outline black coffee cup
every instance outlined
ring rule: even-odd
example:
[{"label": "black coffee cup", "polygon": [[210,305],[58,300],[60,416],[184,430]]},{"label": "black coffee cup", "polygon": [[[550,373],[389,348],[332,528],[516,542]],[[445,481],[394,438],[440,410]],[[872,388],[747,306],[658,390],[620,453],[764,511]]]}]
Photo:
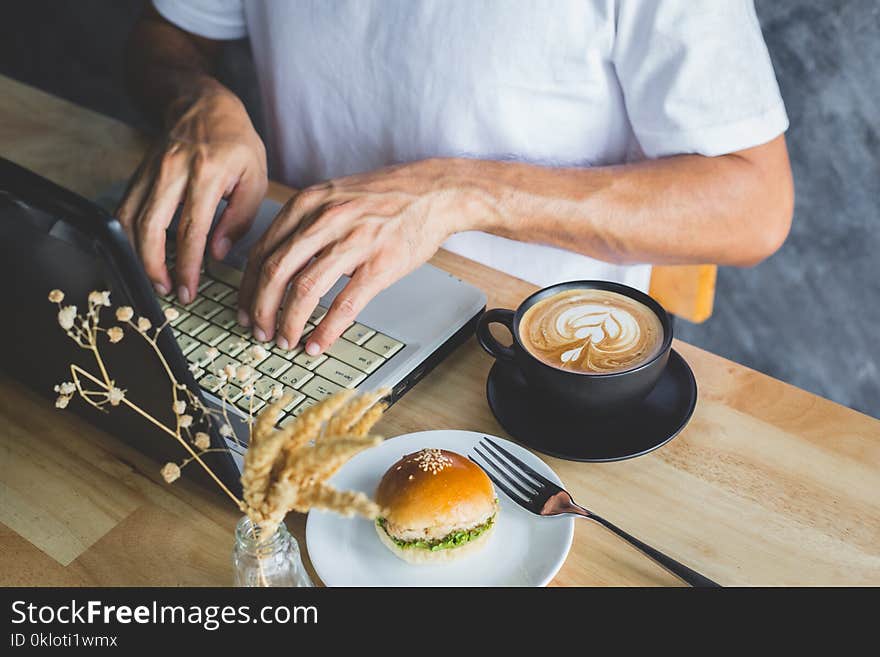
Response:
[{"label": "black coffee cup", "polygon": [[[482,348],[498,360],[515,366],[522,374],[535,395],[548,403],[564,408],[600,413],[619,411],[644,398],[654,387],[662,374],[667,362],[673,337],[673,325],[671,317],[657,301],[643,292],[625,285],[607,281],[588,280],[561,283],[542,289],[528,297],[516,310],[492,309],[484,313],[478,323],[476,334]],[[615,292],[638,301],[652,310],[660,320],[665,335],[659,352],[644,362],[624,371],[609,373],[589,373],[560,369],[543,362],[524,347],[519,334],[519,323],[526,311],[542,299],[571,289],[594,289]],[[501,345],[491,334],[489,328],[492,323],[498,323],[507,327],[513,337],[512,346]]]}]

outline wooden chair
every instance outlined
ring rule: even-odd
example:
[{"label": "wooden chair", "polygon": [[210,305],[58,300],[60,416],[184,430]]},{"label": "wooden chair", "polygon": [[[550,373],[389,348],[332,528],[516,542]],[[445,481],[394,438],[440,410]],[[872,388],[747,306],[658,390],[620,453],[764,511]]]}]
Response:
[{"label": "wooden chair", "polygon": [[669,312],[695,323],[703,322],[712,315],[717,269],[716,265],[695,265],[691,266],[653,266],[649,290],[650,295],[657,299]]}]

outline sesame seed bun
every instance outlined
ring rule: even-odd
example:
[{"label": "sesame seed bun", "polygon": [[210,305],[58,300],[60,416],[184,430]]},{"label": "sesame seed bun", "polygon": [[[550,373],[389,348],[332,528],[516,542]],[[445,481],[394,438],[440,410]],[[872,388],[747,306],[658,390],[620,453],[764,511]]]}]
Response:
[{"label": "sesame seed bun", "polygon": [[[381,541],[398,556],[410,562],[441,561],[448,560],[451,552],[459,553],[473,543],[466,553],[485,543],[497,511],[497,501],[492,483],[482,469],[465,457],[447,450],[427,449],[405,456],[390,467],[381,480],[376,493],[376,501],[385,511],[384,517],[377,527]],[[457,533],[468,532],[479,528],[479,534],[462,544],[432,550],[431,547]],[[400,543],[415,543],[419,544],[402,547]]]}]

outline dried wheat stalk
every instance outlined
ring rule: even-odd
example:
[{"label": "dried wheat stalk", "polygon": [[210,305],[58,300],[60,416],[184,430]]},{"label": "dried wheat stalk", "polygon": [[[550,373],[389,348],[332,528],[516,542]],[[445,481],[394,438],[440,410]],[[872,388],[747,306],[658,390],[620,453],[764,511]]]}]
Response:
[{"label": "dried wheat stalk", "polygon": [[347,516],[356,514],[371,518],[379,516],[381,509],[363,493],[351,491],[338,491],[325,483],[346,461],[359,452],[381,442],[381,437],[369,435],[369,431],[380,418],[385,407],[379,400],[388,394],[386,389],[373,392],[357,396],[351,391],[342,391],[307,409],[292,423],[281,429],[273,428],[278,412],[290,399],[282,399],[272,404],[257,417],[245,457],[242,479],[244,498],[242,509],[261,530],[261,535],[271,536],[290,510],[304,513],[313,508],[327,509]]}]

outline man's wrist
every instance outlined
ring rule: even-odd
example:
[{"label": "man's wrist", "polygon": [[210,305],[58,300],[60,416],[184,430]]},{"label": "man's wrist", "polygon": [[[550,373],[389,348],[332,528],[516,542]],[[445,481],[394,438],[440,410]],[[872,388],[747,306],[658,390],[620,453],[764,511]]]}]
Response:
[{"label": "man's wrist", "polygon": [[449,235],[467,231],[478,231],[491,232],[501,221],[502,211],[499,204],[496,182],[493,178],[492,169],[495,162],[468,158],[436,158],[427,161],[428,165],[437,168],[436,177],[440,192],[450,196],[452,207],[447,214],[448,218],[447,231]]},{"label": "man's wrist", "polygon": [[234,93],[210,75],[205,74],[195,78],[191,78],[186,81],[186,88],[167,105],[163,118],[163,123],[166,130],[171,130],[180,119],[192,108],[200,103],[213,99],[223,99],[243,108],[241,101]]}]

